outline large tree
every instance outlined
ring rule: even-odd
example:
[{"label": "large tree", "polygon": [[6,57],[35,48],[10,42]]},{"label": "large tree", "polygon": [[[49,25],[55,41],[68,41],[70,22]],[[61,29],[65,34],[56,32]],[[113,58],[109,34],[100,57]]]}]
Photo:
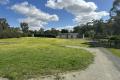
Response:
[{"label": "large tree", "polygon": [[20,23],[21,28],[24,33],[28,33],[29,29],[28,31],[29,28],[28,23],[24,22]]},{"label": "large tree", "polygon": [[112,9],[111,9],[110,13],[111,19],[113,22],[113,26],[114,34],[116,35],[120,35],[120,0],[114,0]]},{"label": "large tree", "polygon": [[95,30],[96,35],[105,35],[105,24],[103,20],[101,19],[102,20],[97,20],[93,21],[93,26]]},{"label": "large tree", "polygon": [[51,28],[51,34],[55,36],[57,36],[60,32],[61,31],[54,29],[56,28]]},{"label": "large tree", "polygon": [[69,30],[65,29],[61,29],[61,33],[69,33]]},{"label": "large tree", "polygon": [[0,31],[1,31],[5,30],[9,28],[9,25],[6,19],[4,18],[0,18]]}]

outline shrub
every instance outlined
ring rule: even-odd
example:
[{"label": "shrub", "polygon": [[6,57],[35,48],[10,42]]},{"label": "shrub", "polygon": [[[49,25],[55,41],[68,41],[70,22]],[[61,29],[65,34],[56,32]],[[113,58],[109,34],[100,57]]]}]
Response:
[{"label": "shrub", "polygon": [[96,35],[95,34],[94,39],[107,39],[108,37],[104,35]]},{"label": "shrub", "polygon": [[120,36],[113,36],[108,40],[120,40]]},{"label": "shrub", "polygon": [[112,46],[116,48],[120,48],[120,36],[112,36],[109,40],[110,44],[114,44]]},{"label": "shrub", "polygon": [[16,31],[10,30],[5,30],[1,32],[0,33],[0,38],[18,38],[22,37],[22,33]]}]

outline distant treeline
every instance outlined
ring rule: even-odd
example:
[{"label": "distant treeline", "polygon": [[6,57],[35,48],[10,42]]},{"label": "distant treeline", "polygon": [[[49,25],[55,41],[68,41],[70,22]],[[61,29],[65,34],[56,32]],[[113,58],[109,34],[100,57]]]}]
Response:
[{"label": "distant treeline", "polygon": [[29,29],[29,24],[25,22],[20,23],[20,27],[10,27],[10,26],[5,18],[0,18],[0,38],[12,38],[27,37],[33,37],[31,36],[38,37],[50,37],[54,38],[60,33],[67,33],[70,31],[66,29],[59,30],[55,30],[57,29],[53,28],[50,30],[45,30],[42,28],[39,30],[34,30],[36,31],[30,30]]}]

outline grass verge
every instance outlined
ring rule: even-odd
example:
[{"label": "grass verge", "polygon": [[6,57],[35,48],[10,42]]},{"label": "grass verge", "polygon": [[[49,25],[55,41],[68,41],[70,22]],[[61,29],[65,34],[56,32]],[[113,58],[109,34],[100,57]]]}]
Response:
[{"label": "grass verge", "polygon": [[109,50],[115,55],[119,57],[120,57],[120,49],[110,48]]},{"label": "grass verge", "polygon": [[4,39],[0,40],[0,76],[8,78],[12,80],[20,80],[27,79],[32,77],[36,77],[42,75],[49,75],[61,72],[76,70],[82,70],[88,67],[88,65],[92,63],[93,61],[93,55],[87,51],[80,49],[76,49],[63,47],[60,45],[71,45],[88,46],[86,45],[81,44],[86,41],[82,40],[74,40],[58,39],[40,38],[18,38],[20,39],[14,38],[16,39]]}]

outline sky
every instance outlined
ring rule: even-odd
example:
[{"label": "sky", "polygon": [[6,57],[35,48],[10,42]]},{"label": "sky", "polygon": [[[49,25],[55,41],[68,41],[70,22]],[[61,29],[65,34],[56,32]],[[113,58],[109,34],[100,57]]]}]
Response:
[{"label": "sky", "polygon": [[52,28],[60,29],[65,28],[74,28],[72,27],[76,25],[87,24],[85,23],[92,21],[94,18],[94,20],[98,20],[102,18],[102,19],[107,20],[109,17],[109,10],[110,10],[112,6],[113,0],[0,0],[0,18],[6,18],[11,27],[19,27],[20,22],[26,22],[29,24],[29,28],[33,30],[38,30],[41,28],[49,29]]}]

